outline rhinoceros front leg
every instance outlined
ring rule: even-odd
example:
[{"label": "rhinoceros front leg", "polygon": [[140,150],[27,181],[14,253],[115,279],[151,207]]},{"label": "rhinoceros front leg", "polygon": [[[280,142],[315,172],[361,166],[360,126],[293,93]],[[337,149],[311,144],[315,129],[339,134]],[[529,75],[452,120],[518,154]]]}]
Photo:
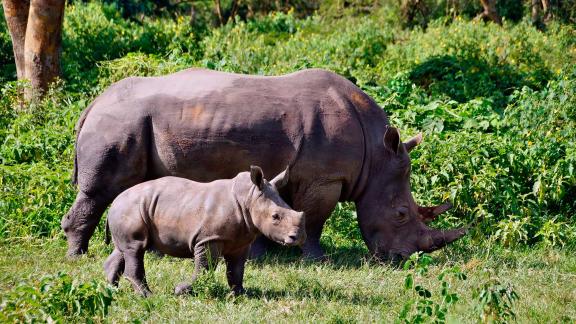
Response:
[{"label": "rhinoceros front leg", "polygon": [[303,191],[296,194],[293,201],[293,209],[300,211],[304,211],[306,216],[306,228],[307,238],[302,248],[304,258],[311,260],[322,260],[324,257],[324,252],[320,245],[320,239],[324,224],[340,199],[342,184],[339,182],[325,182],[319,181],[310,185]]},{"label": "rhinoceros front leg", "polygon": [[124,256],[117,247],[115,248],[111,255],[108,257],[103,266],[106,274],[107,281],[114,286],[118,286],[118,282],[120,278],[124,271],[125,265]]},{"label": "rhinoceros front leg", "polygon": [[192,285],[196,279],[206,271],[209,270],[215,270],[220,256],[218,250],[219,250],[215,244],[207,243],[196,246],[194,249],[194,260],[195,268],[190,282],[183,282],[179,284],[175,288],[175,294],[178,295],[189,294],[193,292],[193,289]]},{"label": "rhinoceros front leg", "polygon": [[81,191],[77,195],[76,199],[69,211],[62,219],[61,225],[66,235],[68,243],[68,249],[67,256],[73,257],[87,252],[90,237],[92,236],[103,213],[112,200],[102,195],[94,194],[89,195]]},{"label": "rhinoceros front leg", "polygon": [[239,253],[232,255],[227,255],[224,257],[226,262],[227,268],[226,272],[228,284],[235,295],[239,295],[244,293],[245,291],[243,287],[243,279],[245,264],[248,255],[249,249],[248,247]]}]

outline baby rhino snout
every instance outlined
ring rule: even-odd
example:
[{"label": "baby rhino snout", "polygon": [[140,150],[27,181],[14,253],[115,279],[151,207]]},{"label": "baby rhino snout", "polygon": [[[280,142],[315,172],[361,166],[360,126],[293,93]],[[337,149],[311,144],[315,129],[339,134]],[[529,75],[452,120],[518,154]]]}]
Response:
[{"label": "baby rhino snout", "polygon": [[295,221],[293,225],[292,231],[288,234],[284,240],[285,245],[301,245],[305,242],[306,238],[305,224],[304,219],[304,212],[298,212],[295,217]]}]

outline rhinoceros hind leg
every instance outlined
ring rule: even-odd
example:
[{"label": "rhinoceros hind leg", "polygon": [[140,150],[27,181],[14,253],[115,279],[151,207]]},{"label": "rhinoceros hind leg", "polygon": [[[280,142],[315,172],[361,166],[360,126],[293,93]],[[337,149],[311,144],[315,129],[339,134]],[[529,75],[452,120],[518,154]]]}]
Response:
[{"label": "rhinoceros hind leg", "polygon": [[124,251],[125,265],[125,276],[132,284],[135,291],[144,297],[148,297],[152,294],[150,290],[146,281],[145,275],[144,262],[144,256],[145,250],[142,246],[141,248],[131,249]]},{"label": "rhinoceros hind leg", "polygon": [[125,262],[123,254],[116,247],[111,255],[107,259],[104,264],[104,268],[106,275],[107,281],[113,285],[117,287],[120,276],[124,273]]},{"label": "rhinoceros hind leg", "polygon": [[67,257],[74,257],[82,254],[88,252],[88,243],[96,228],[101,216],[112,199],[99,195],[88,195],[81,190],[77,195],[76,199],[69,211],[63,218],[61,222],[61,226],[67,236],[68,246]]},{"label": "rhinoceros hind leg", "polygon": [[323,260],[325,256],[323,250],[320,245],[320,239],[323,228],[326,221],[335,207],[339,200],[341,193],[342,184],[339,182],[329,182],[318,185],[316,184],[310,185],[306,191],[295,196],[293,207],[295,210],[304,211],[306,216],[306,227],[307,239],[301,248],[305,259],[317,261]]}]

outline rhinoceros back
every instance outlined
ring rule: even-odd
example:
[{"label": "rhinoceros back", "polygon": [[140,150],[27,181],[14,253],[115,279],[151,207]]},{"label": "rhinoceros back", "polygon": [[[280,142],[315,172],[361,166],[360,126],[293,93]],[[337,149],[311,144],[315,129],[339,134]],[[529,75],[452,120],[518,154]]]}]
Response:
[{"label": "rhinoceros back", "polygon": [[[140,153],[147,152],[138,161],[145,159],[146,180],[170,175],[183,177],[198,181],[209,181],[222,178],[233,178],[238,172],[247,170],[251,164],[260,165],[270,178],[280,172],[290,163],[294,168],[293,177],[302,179],[321,175],[326,178],[344,181],[344,190],[350,191],[361,172],[366,153],[364,132],[354,102],[360,90],[348,81],[330,72],[319,70],[309,70],[277,77],[250,76],[196,69],[191,69],[163,77],[129,78],[115,84],[98,98],[84,124],[78,141],[107,142],[94,147],[116,147],[115,151]],[[108,132],[101,135],[103,129]]]}]

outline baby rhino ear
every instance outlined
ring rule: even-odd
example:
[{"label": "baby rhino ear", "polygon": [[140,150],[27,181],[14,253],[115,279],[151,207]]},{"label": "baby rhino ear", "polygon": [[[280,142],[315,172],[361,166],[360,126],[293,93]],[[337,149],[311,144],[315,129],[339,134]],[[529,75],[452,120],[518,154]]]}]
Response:
[{"label": "baby rhino ear", "polygon": [[261,168],[257,166],[253,166],[253,164],[250,168],[251,177],[251,181],[260,189],[262,189],[263,184],[264,180],[263,172]]}]

